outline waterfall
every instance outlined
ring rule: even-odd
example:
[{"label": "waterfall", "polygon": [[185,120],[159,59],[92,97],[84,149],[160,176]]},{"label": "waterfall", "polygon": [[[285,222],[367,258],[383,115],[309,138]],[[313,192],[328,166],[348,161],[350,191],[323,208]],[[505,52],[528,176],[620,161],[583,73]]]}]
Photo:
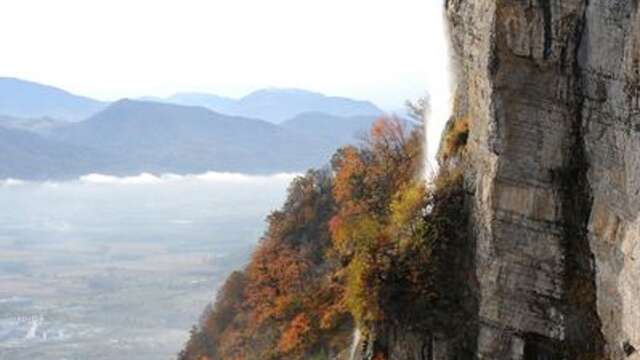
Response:
[{"label": "waterfall", "polygon": [[442,133],[452,113],[453,85],[453,78],[450,64],[449,37],[443,1],[433,2],[433,6],[438,8],[433,10],[441,15],[433,18],[434,22],[429,27],[430,37],[428,46],[434,50],[432,54],[433,58],[432,66],[428,71],[427,89],[430,96],[430,105],[428,111],[424,116],[425,135],[424,154],[425,161],[424,170],[424,177],[428,182],[437,171],[437,162],[436,158]]},{"label": "waterfall", "polygon": [[349,360],[355,360],[358,352],[358,348],[361,340],[361,333],[360,331],[357,327],[354,331],[352,344],[350,349],[350,353]]}]

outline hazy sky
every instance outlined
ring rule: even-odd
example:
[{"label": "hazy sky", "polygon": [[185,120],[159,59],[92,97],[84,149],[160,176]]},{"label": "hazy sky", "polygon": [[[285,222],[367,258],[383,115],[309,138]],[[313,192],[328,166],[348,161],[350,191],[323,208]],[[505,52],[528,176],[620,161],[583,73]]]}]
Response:
[{"label": "hazy sky", "polygon": [[0,76],[12,76],[59,86],[74,92],[106,100],[147,95],[165,96],[177,91],[203,91],[232,96],[240,96],[260,87],[299,87],[331,94],[369,99],[388,109],[397,109],[408,98],[418,97],[427,88],[437,89],[443,80],[444,70],[441,7],[439,0],[121,0],[14,0],[0,2]]}]

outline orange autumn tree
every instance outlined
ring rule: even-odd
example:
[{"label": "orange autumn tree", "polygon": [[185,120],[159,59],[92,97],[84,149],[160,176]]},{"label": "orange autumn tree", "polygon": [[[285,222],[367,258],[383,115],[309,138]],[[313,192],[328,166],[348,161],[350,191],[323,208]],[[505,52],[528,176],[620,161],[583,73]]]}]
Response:
[{"label": "orange autumn tree", "polygon": [[[274,212],[268,219],[269,227],[246,270],[248,281],[245,304],[248,318],[247,336],[251,338],[261,358],[304,358],[311,351],[318,350],[326,341],[327,335],[348,320],[345,310],[332,302],[339,300],[341,296],[324,296],[333,291],[330,273],[324,254],[331,244],[328,233],[328,222],[333,210],[333,201],[329,173],[325,171],[312,171],[304,177],[296,178],[289,189],[289,196],[282,210]],[[337,311],[339,320],[332,323],[323,321],[332,310]]]},{"label": "orange autumn tree", "polygon": [[[305,176],[296,178],[289,187],[287,200],[281,209],[272,213],[268,218],[268,228],[252,256],[246,269],[238,275],[230,277],[220,293],[213,311],[205,315],[205,319],[190,341],[193,345],[189,354],[181,354],[180,360],[202,360],[196,356],[205,355],[214,360],[223,359],[304,359],[315,353],[328,353],[346,346],[344,333],[352,331],[351,320],[346,307],[341,304],[343,286],[338,281],[333,272],[339,265],[328,257],[331,245],[328,228],[328,222],[334,211],[331,174],[328,170],[308,172]],[[206,350],[195,350],[200,345]]]},{"label": "orange autumn tree", "polygon": [[[424,188],[419,177],[422,153],[421,144],[421,131],[408,132],[401,120],[394,118],[381,118],[373,126],[363,148],[345,147],[334,156],[332,163],[335,172],[333,192],[338,208],[329,225],[335,250],[347,265],[345,273],[345,300],[353,316],[364,330],[368,324],[384,319],[384,310],[380,301],[380,295],[392,266],[393,258],[397,255],[400,242],[398,231],[417,226],[414,222],[420,222],[419,209],[423,206]],[[415,210],[419,216],[408,216],[400,213]],[[413,202],[408,206],[406,198]]]},{"label": "orange autumn tree", "polygon": [[[437,278],[430,269],[439,262],[434,252],[440,242],[459,224],[431,221],[458,209],[458,202],[449,200],[461,198],[459,191],[453,192],[455,198],[438,189],[426,189],[420,176],[422,161],[422,130],[417,128],[407,129],[403,121],[395,118],[382,118],[374,124],[361,146],[347,146],[337,151],[332,160],[330,169],[311,171],[291,184],[284,207],[268,216],[268,227],[245,270],[231,276],[220,292],[215,307],[206,314],[200,327],[195,329],[180,360],[202,360],[202,355],[213,359],[329,359],[348,348],[355,323],[365,334],[384,321],[408,318],[429,307],[438,297],[431,286]],[[439,205],[449,203],[457,205],[448,207]]]},{"label": "orange autumn tree", "polygon": [[454,276],[464,272],[450,272],[454,268],[463,268],[472,261],[464,251],[455,252],[451,249],[466,249],[468,218],[461,169],[453,168],[441,171],[428,188],[419,174],[422,161],[422,133],[418,130],[406,131],[401,121],[392,118],[380,120],[374,124],[365,145],[361,148],[347,147],[338,152],[333,159],[334,179],[333,192],[336,204],[336,211],[330,222],[333,247],[344,266],[343,277],[345,302],[359,327],[365,335],[378,327],[391,326],[405,326],[429,330],[445,321],[437,315],[444,313],[459,315],[461,319],[467,316],[466,309],[456,299],[462,298],[469,285],[468,278]]}]

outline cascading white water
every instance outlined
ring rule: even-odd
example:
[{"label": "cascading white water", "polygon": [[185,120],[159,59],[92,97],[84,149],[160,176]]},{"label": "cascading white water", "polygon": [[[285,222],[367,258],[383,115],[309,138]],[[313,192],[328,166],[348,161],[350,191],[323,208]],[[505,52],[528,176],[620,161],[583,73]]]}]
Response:
[{"label": "cascading white water", "polygon": [[427,90],[430,96],[430,107],[425,117],[425,137],[424,156],[425,160],[424,173],[425,180],[429,181],[437,171],[437,163],[436,158],[442,133],[451,115],[452,110],[453,86],[452,72],[450,66],[450,56],[448,36],[448,29],[445,19],[444,6],[442,1],[433,1],[434,11],[438,16],[431,17],[432,22],[429,26],[428,46],[433,49],[432,54],[431,65],[427,71]]},{"label": "cascading white water", "polygon": [[[429,46],[433,49],[431,61],[431,65],[427,70],[427,91],[429,95],[429,106],[427,113],[423,114],[424,119],[425,135],[424,154],[425,162],[423,172],[424,179],[430,183],[437,170],[437,155],[443,131],[452,113],[453,104],[454,82],[450,60],[449,37],[444,4],[444,0],[432,2],[434,13],[439,15],[430,18],[431,22],[427,30],[429,37]],[[349,360],[356,360],[362,337],[360,330],[356,328],[353,334],[352,344],[350,348]]]},{"label": "cascading white water", "polygon": [[358,346],[361,340],[361,333],[357,327],[354,331],[352,343],[350,350],[350,353],[349,360],[355,360],[357,354]]}]

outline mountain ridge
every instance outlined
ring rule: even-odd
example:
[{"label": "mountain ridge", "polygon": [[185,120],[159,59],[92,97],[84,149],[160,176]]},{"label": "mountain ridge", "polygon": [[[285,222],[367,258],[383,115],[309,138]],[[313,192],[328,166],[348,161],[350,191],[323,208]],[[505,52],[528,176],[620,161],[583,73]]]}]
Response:
[{"label": "mountain ridge", "polygon": [[198,92],[179,92],[166,98],[148,97],[143,99],[185,105],[204,106],[214,111],[232,115],[254,118],[258,118],[275,123],[281,123],[302,113],[313,112],[322,112],[336,116],[361,116],[365,115],[380,116],[385,112],[369,101],[359,100],[336,96],[328,96],[318,92],[291,88],[268,88],[257,90],[237,99],[217,95]]},{"label": "mountain ridge", "polygon": [[[23,154],[12,152],[15,161],[22,161],[31,172],[5,173],[8,177],[25,176],[29,178],[41,178],[49,174],[67,177],[81,175],[78,169],[96,172],[107,172],[116,175],[130,175],[142,172],[168,172],[187,173],[213,171],[229,171],[253,173],[265,173],[287,171],[303,171],[307,168],[321,166],[329,161],[329,157],[341,144],[358,142],[356,133],[365,131],[378,115],[350,116],[333,115],[321,112],[304,112],[315,106],[325,110],[323,101],[328,100],[331,105],[338,98],[338,110],[346,102],[346,110],[354,110],[351,105],[357,102],[344,98],[325,96],[321,94],[299,89],[267,89],[254,92],[239,100],[196,93],[184,93],[175,97],[190,103],[208,101],[237,105],[241,101],[261,107],[286,108],[292,97],[299,99],[306,97],[309,101],[299,103],[298,108],[280,114],[293,115],[278,125],[258,117],[262,111],[236,111],[242,113],[254,113],[254,117],[217,112],[206,106],[196,104],[182,105],[151,98],[147,100],[123,99],[109,103],[99,103],[99,108],[94,108],[88,117],[80,121],[66,121],[46,115],[35,117],[3,115],[0,105],[0,127],[31,131],[33,136],[23,137],[26,143],[29,139],[39,148],[49,146],[53,149],[66,145],[71,149],[92,154],[96,160],[96,166],[77,167],[61,158],[56,172],[51,170],[52,158],[43,154],[34,157],[28,154],[28,147],[21,147]],[[55,99],[60,96],[77,100],[75,96],[63,90],[26,81],[0,79],[0,85],[15,82],[27,89],[11,96],[28,98],[22,102],[27,103],[39,94],[46,98],[52,91]],[[367,110],[375,114],[381,110],[365,102]],[[45,106],[41,106],[39,111],[30,114],[49,112]],[[53,108],[47,108],[56,114],[65,113]],[[35,88],[34,95],[23,94]],[[52,155],[63,153],[51,150]]]},{"label": "mountain ridge", "polygon": [[0,77],[0,114],[8,116],[31,118],[49,117],[71,121],[80,121],[104,108],[108,104],[82,95],[76,95],[57,87],[11,77]]},{"label": "mountain ridge", "polygon": [[120,159],[129,159],[117,167],[118,171],[130,173],[138,171],[187,173],[210,171],[232,171],[252,173],[264,173],[286,171],[299,171],[328,162],[329,156],[340,144],[335,140],[312,135],[257,119],[246,118],[217,113],[203,107],[188,106],[123,99],[112,104],[99,113],[84,121],[53,130],[53,139],[60,142],[94,149]]}]

